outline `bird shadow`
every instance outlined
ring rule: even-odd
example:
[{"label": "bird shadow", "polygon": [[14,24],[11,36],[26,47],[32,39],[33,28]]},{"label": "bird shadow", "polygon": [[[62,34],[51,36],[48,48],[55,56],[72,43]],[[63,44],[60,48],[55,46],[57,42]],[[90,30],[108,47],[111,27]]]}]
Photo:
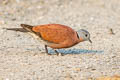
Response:
[{"label": "bird shadow", "polygon": [[[66,55],[67,54],[79,54],[92,53],[103,53],[105,51],[101,50],[93,50],[81,49],[61,49],[57,50],[58,52]],[[54,50],[50,49],[49,50],[49,54],[55,54]]]}]

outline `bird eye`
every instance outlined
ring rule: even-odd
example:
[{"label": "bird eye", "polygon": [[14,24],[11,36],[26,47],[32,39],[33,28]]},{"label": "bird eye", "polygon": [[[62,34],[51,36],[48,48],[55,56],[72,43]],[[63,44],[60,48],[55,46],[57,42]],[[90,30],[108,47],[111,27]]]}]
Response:
[{"label": "bird eye", "polygon": [[89,35],[85,34],[86,37]]}]

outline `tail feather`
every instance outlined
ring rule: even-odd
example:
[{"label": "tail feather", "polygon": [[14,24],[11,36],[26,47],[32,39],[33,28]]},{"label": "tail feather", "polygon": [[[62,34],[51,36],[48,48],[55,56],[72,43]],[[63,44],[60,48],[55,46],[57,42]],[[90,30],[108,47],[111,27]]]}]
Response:
[{"label": "tail feather", "polygon": [[23,28],[5,28],[3,29],[9,30],[22,32],[30,32],[28,31],[32,32],[32,30],[33,26],[25,24],[21,24],[21,27]]},{"label": "tail feather", "polygon": [[22,32],[28,32],[28,31],[22,28],[5,28],[3,29],[9,30]]},{"label": "tail feather", "polygon": [[32,31],[32,29],[34,26],[29,25],[25,24],[21,24],[21,28],[22,27],[27,30],[30,31]]}]

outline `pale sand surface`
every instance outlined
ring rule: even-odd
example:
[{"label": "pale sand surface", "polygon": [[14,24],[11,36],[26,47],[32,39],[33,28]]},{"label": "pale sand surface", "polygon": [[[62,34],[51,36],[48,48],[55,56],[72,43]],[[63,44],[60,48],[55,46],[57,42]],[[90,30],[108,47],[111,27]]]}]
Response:
[{"label": "pale sand surface", "polygon": [[[120,75],[120,1],[118,0],[0,0],[0,79],[3,80],[87,80],[91,78],[96,78],[102,76],[107,76]],[[19,28],[21,23],[36,25],[52,23],[57,23],[67,25],[71,27],[76,30],[83,28],[89,31],[91,35],[91,39],[93,42],[91,51],[91,44],[88,42],[83,42],[71,48],[59,50],[61,51],[58,52],[62,52],[66,54],[65,56],[60,56],[52,55],[50,56],[45,54],[44,45],[30,36],[29,34],[24,33],[5,30],[4,28]],[[111,34],[110,29],[112,29],[115,35]],[[54,53],[49,47],[49,49],[50,53]]]}]

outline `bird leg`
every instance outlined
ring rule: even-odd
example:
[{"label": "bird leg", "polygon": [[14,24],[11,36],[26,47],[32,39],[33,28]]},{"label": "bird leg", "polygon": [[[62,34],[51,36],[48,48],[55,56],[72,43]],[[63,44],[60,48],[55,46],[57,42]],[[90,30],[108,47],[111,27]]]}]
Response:
[{"label": "bird leg", "polygon": [[55,52],[58,57],[59,53],[58,51],[54,49]]},{"label": "bird leg", "polygon": [[[52,55],[48,53],[47,45],[45,45],[45,50],[48,55]],[[58,57],[59,53],[57,50],[53,49]],[[62,53],[61,55],[63,56]]]},{"label": "bird leg", "polygon": [[47,45],[45,45],[45,50],[48,55],[50,55],[48,52]]},{"label": "bird leg", "polygon": [[60,53],[56,50],[54,49],[55,52],[57,56],[59,55],[64,56],[64,53]]}]

